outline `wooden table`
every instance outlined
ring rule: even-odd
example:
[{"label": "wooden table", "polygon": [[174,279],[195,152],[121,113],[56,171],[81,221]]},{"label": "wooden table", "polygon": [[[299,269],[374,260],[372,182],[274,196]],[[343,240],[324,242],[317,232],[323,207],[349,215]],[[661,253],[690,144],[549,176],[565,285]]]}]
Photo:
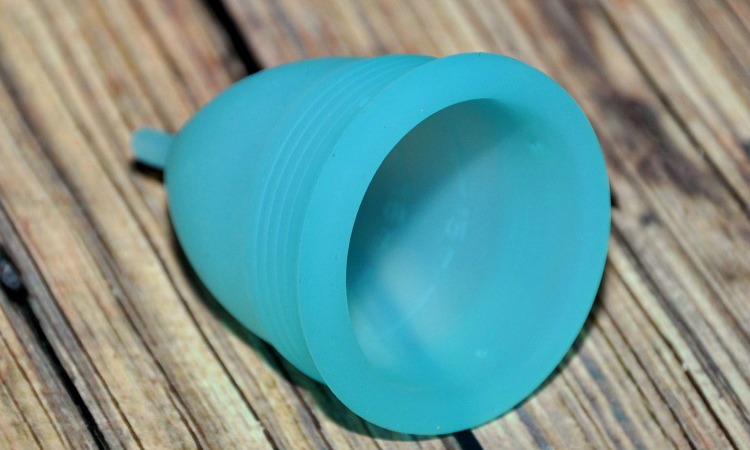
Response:
[{"label": "wooden table", "polygon": [[[698,448],[750,447],[750,2],[743,0],[581,0],[573,1],[347,0],[0,0],[0,241],[7,254],[0,259],[6,285],[0,296],[0,448],[363,448]],[[613,221],[608,264],[597,304],[573,350],[547,384],[512,412],[470,432],[423,440],[375,428],[353,415],[322,386],[301,375],[267,345],[241,328],[200,289],[176,246],[167,215],[165,194],[159,175],[133,167],[128,142],[132,129],[147,124],[175,131],[198,108],[233,81],[262,67],[313,56],[410,52],[440,55],[466,51],[491,51],[521,58],[554,76],[580,101],[596,128],[605,151],[612,185]],[[14,264],[25,288],[13,283]]]}]

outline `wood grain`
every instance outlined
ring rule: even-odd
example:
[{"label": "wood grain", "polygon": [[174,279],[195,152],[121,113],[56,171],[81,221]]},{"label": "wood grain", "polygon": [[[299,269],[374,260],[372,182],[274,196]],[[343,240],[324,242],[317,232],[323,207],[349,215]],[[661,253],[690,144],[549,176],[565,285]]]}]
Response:
[{"label": "wood grain", "polygon": [[[50,349],[46,348],[46,342],[35,327],[29,325],[28,297],[26,292],[19,291],[12,300],[0,291],[0,402],[3,412],[0,417],[0,447],[10,449],[53,448],[77,449],[96,448],[95,439],[87,428],[86,422],[63,380],[54,357],[50,357]],[[13,264],[1,254],[4,264]],[[4,270],[12,270],[12,266],[4,266]],[[4,247],[10,244],[0,241]]]},{"label": "wood grain", "polygon": [[[0,392],[3,447],[222,448],[471,448],[477,443],[485,448],[750,448],[750,94],[750,5],[740,0],[645,0],[431,1],[235,0],[219,1],[0,0],[0,239],[18,265],[30,294],[26,314],[0,296]],[[370,426],[349,412],[326,388],[306,378],[230,318],[202,288],[175,245],[160,177],[133,167],[128,146],[129,132],[144,124],[175,131],[198,108],[256,64],[271,66],[301,58],[337,54],[371,55],[400,52],[442,55],[465,51],[491,51],[511,55],[538,66],[559,80],[581,103],[598,132],[608,162],[614,201],[613,228],[608,265],[596,306],[580,338],[554,376],[527,401],[508,414],[467,434],[420,440]]]}]

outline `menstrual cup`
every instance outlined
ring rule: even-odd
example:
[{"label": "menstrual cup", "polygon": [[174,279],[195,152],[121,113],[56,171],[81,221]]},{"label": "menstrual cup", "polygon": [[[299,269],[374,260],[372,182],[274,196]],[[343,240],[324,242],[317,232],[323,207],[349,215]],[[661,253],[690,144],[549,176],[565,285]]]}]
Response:
[{"label": "menstrual cup", "polygon": [[163,169],[173,224],[182,247],[205,285],[235,318],[274,347],[299,370],[325,384],[352,411],[375,424],[396,431],[418,434],[441,434],[476,426],[512,408],[542,383],[571,347],[590,309],[602,275],[609,235],[610,199],[604,160],[594,132],[579,106],[555,81],[524,63],[497,55],[479,53],[437,58],[412,55],[307,60],[266,70],[241,80],[204,107],[174,136],[146,128],[132,136],[137,160]]}]

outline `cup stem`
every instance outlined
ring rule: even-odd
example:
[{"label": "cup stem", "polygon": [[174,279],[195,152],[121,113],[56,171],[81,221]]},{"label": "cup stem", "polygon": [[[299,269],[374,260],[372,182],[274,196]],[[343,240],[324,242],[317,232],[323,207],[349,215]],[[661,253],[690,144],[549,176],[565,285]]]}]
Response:
[{"label": "cup stem", "polygon": [[131,140],[131,144],[136,160],[140,163],[158,169],[163,170],[171,146],[174,139],[173,135],[163,131],[150,128],[141,128],[133,133]]}]

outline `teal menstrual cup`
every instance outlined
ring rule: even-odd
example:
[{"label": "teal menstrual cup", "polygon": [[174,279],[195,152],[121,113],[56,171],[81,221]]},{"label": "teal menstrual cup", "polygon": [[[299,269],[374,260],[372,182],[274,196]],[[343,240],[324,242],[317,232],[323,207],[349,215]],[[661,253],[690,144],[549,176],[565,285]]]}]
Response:
[{"label": "teal menstrual cup", "polygon": [[312,59],[272,68],[244,78],[205,106],[175,136],[146,128],[133,134],[133,146],[137,160],[163,169],[173,224],[181,246],[203,282],[229,312],[305,374],[327,385],[343,404],[368,421],[391,430],[416,434],[442,434],[477,426],[507,411],[539,387],[571,347],[590,310],[602,275],[609,237],[610,199],[604,160],[595,133],[581,109],[565,90],[543,73],[515,59],[476,52],[441,58],[412,55]]}]

